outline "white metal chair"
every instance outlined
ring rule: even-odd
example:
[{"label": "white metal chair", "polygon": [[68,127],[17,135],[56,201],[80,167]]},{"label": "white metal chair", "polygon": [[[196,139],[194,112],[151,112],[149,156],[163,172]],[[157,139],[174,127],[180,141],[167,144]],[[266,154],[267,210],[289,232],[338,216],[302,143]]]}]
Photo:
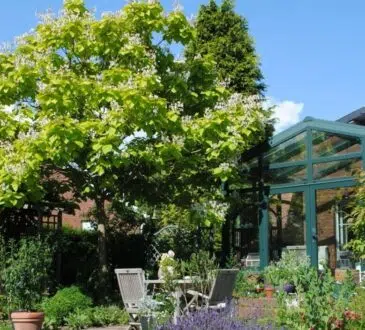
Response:
[{"label": "white metal chair", "polygon": [[[189,301],[183,311],[189,311],[190,307],[194,305],[198,308],[204,307],[211,308],[221,308],[225,307],[226,301],[232,299],[232,296],[235,284],[236,277],[239,271],[238,269],[219,269],[216,277],[211,288],[209,295],[206,295],[200,292],[192,290],[188,290],[187,293],[192,296],[192,299]],[[201,298],[201,303],[199,307],[199,298]]]},{"label": "white metal chair", "polygon": [[129,313],[131,321],[130,324],[132,326],[139,327],[141,322],[138,322],[138,312],[140,311],[140,307],[141,301],[145,298],[146,294],[145,280],[144,271],[139,268],[135,268],[131,269],[115,269],[115,273],[117,277],[119,287],[122,298],[126,311]]},{"label": "white metal chair", "polygon": [[259,267],[260,265],[260,257],[259,253],[248,253],[245,260],[245,266],[248,267]]}]

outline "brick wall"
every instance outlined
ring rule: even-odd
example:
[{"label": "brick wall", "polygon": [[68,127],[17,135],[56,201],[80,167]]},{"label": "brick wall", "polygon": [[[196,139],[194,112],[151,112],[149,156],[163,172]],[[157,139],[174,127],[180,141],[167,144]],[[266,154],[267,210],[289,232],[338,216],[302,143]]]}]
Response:
[{"label": "brick wall", "polygon": [[89,212],[90,212],[94,205],[94,202],[90,200],[86,200],[88,201],[83,201],[79,203],[79,209],[76,209],[74,213],[76,214],[71,214],[63,213],[62,220],[63,225],[65,225],[69,226],[73,228],[81,228],[81,224],[82,220],[87,220]]}]

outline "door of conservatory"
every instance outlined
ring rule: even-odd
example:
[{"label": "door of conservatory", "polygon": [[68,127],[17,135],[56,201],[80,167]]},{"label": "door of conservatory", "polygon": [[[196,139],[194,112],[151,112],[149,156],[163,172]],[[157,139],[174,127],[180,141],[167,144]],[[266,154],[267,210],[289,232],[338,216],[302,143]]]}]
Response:
[{"label": "door of conservatory", "polygon": [[309,192],[307,187],[296,190],[274,190],[269,194],[268,213],[268,241],[269,261],[279,260],[284,252],[291,251],[304,258],[311,255],[312,244],[311,239],[311,234],[312,230],[311,226],[310,211],[308,206]]}]

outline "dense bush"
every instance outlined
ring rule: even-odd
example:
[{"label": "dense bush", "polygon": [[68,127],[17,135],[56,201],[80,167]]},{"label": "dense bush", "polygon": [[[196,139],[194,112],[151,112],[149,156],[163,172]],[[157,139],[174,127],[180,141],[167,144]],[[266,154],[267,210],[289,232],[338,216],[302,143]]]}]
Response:
[{"label": "dense bush", "polygon": [[289,284],[307,286],[308,283],[303,283],[305,280],[305,275],[308,274],[310,268],[311,268],[309,259],[305,257],[298,256],[295,252],[285,252],[279,261],[271,263],[265,270],[264,273],[265,280],[267,283],[277,287],[281,286],[285,284]]},{"label": "dense bush", "polygon": [[13,327],[11,323],[9,322],[11,321],[4,321],[0,322],[0,330],[13,330]]},{"label": "dense bush", "polygon": [[47,288],[49,283],[49,277],[52,261],[52,251],[48,243],[43,240],[35,238],[20,239],[19,244],[11,244],[12,248],[6,261],[6,267],[2,272],[2,282],[9,310],[34,310],[40,302],[43,294]]},{"label": "dense bush", "polygon": [[97,307],[89,308],[82,310],[78,309],[69,315],[66,319],[65,324],[71,329],[81,329],[86,328],[92,326],[102,327],[112,325],[121,325],[128,324],[129,320],[129,314],[125,310],[121,309],[117,306],[99,306]]},{"label": "dense bush", "polygon": [[345,312],[346,324],[347,328],[353,330],[365,330],[365,288],[359,287],[356,291],[352,298],[347,311]]},{"label": "dense bush", "polygon": [[46,315],[45,324],[48,327],[58,327],[64,325],[67,317],[73,312],[78,309],[82,310],[87,309],[92,306],[92,302],[91,298],[82,293],[82,292],[76,285],[71,287],[65,288],[58,291],[54,296],[50,298],[45,300],[42,305],[44,311]]},{"label": "dense bush", "polygon": [[262,287],[263,277],[261,273],[257,271],[245,270],[240,270],[238,274],[236,279],[234,291],[234,295],[240,297],[248,296],[257,295],[255,292],[257,287]]},{"label": "dense bush", "polygon": [[306,273],[301,275],[296,281],[297,301],[293,304],[286,294],[282,293],[278,295],[279,309],[277,315],[279,324],[292,329],[338,329],[346,320],[346,315],[354,290],[354,285],[352,277],[348,275],[343,284],[338,285],[328,269],[320,273],[314,268],[310,267]]}]

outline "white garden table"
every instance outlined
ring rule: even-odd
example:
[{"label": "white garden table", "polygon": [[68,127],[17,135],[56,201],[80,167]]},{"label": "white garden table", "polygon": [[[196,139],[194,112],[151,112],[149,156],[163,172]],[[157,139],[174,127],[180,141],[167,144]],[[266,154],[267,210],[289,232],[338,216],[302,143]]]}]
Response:
[{"label": "white garden table", "polygon": [[[173,295],[175,299],[174,321],[174,323],[176,323],[178,318],[180,315],[180,299],[183,293],[181,287],[188,284],[192,284],[192,280],[190,279],[182,279],[180,280],[175,280],[172,282],[176,283],[175,291]],[[159,279],[155,280],[145,280],[145,284],[147,285],[152,284],[163,284],[166,282],[162,279]]]}]

